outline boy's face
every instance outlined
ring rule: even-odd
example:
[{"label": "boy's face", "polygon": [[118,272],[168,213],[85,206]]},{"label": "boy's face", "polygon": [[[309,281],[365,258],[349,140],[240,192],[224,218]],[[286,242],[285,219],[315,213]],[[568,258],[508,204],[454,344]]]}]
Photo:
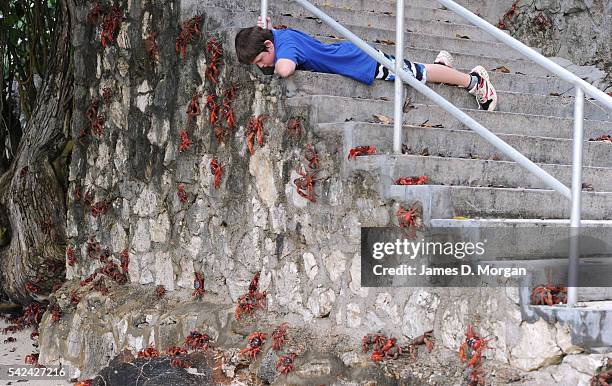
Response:
[{"label": "boy's face", "polygon": [[257,55],[251,63],[254,64],[261,68],[266,67],[274,67],[274,45],[270,40],[266,40],[264,43],[267,49],[267,51],[262,52]]}]

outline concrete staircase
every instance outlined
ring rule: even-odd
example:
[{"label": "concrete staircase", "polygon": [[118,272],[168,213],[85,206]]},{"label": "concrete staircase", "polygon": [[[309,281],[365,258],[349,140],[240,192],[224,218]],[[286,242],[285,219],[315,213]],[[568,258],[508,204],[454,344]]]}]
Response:
[{"label": "concrete staircase", "polygon": [[[380,190],[385,197],[410,204],[415,201],[422,202],[424,221],[430,226],[469,228],[477,227],[528,228],[538,233],[548,230],[547,237],[567,237],[570,209],[570,202],[512,161],[441,109],[410,88],[405,90],[413,106],[404,116],[403,144],[408,152],[401,155],[392,154],[392,124],[374,123],[374,113],[393,118],[393,83],[380,81],[369,87],[341,76],[300,71],[286,80],[288,105],[308,108],[317,135],[339,145],[343,160],[342,173],[346,176],[356,171],[371,171],[382,175]],[[457,68],[465,72],[479,64],[490,70],[504,66],[510,73],[490,71],[491,79],[500,96],[496,112],[478,111],[475,99],[463,89],[442,85],[429,85],[435,90],[565,184],[571,182],[573,88],[466,22],[433,0],[407,1],[405,25],[407,29],[405,55],[413,61],[431,63],[441,48],[452,53]],[[575,342],[593,350],[605,350],[612,346],[612,301],[612,292],[601,288],[582,291],[578,308],[529,306],[529,287],[520,290],[524,319],[532,321],[540,317],[552,322],[556,320],[570,324]],[[609,237],[612,224],[612,144],[599,142],[585,142],[583,180],[595,190],[583,193],[582,213],[593,237]],[[315,0],[321,9],[374,46],[388,53],[394,54],[395,1]],[[288,1],[274,1],[269,11],[274,25],[283,24],[310,34],[325,42],[336,41],[335,32],[296,4]],[[259,12],[259,1],[247,0],[230,8],[224,0],[207,0],[206,6],[241,27],[253,24]],[[508,255],[495,259],[502,264],[528,260],[532,267],[563,277],[566,255],[521,256],[509,245]],[[585,140],[612,132],[612,113],[587,100],[585,104]],[[425,186],[393,186],[395,177],[427,175],[431,181]],[[377,155],[360,157],[355,161],[346,161],[349,148],[363,145],[377,146]],[[601,266],[612,266],[612,260],[598,255],[594,261]],[[542,274],[527,285],[542,284],[547,278]]]}]

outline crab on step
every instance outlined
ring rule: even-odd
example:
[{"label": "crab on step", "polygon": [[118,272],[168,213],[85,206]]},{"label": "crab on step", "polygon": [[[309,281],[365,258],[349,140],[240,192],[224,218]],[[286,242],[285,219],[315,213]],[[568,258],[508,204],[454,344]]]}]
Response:
[{"label": "crab on step", "polygon": [[357,146],[359,147],[354,147],[349,151],[348,160],[353,159],[355,160],[357,156],[370,155],[376,154],[376,147],[374,146]]}]

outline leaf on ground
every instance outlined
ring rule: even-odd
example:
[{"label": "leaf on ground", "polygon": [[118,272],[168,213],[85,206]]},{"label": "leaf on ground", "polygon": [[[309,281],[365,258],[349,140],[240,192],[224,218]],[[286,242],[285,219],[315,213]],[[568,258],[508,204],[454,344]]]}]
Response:
[{"label": "leaf on ground", "polygon": [[428,124],[429,120],[427,120],[418,126],[428,128],[443,128],[445,127],[441,124],[437,124],[433,125],[429,123]]},{"label": "leaf on ground", "polygon": [[500,66],[496,68],[490,71],[492,71],[492,72],[509,73],[510,73],[510,71],[507,67],[503,66]]},{"label": "leaf on ground", "polygon": [[458,38],[463,39],[468,39],[469,41],[470,37],[466,35],[465,35],[456,34],[455,36]]},{"label": "leaf on ground", "polygon": [[428,156],[430,155],[429,150],[427,147],[423,149],[420,153],[421,156]]},{"label": "leaf on ground", "polygon": [[403,105],[403,113],[407,113],[411,110],[415,108],[415,107],[412,103],[412,101],[410,97],[406,97],[405,101]]},{"label": "leaf on ground", "polygon": [[552,92],[548,95],[553,96],[557,96],[555,97],[561,96],[561,94],[556,92]]},{"label": "leaf on ground", "polygon": [[390,124],[393,122],[392,119],[384,115],[378,114],[374,114],[373,117],[375,119],[375,123]]},{"label": "leaf on ground", "polygon": [[395,42],[390,40],[384,40],[376,39],[375,42],[376,43],[384,44],[389,45],[395,45]]},{"label": "leaf on ground", "polygon": [[462,216],[455,216],[451,219],[456,220],[469,220],[470,218]]},{"label": "leaf on ground", "polygon": [[590,192],[594,191],[592,184],[584,183],[582,183],[582,190],[588,191]]}]

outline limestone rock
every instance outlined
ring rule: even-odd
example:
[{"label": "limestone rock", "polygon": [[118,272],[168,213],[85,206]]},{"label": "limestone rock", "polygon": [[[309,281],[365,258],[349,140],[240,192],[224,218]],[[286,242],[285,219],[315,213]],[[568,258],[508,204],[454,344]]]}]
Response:
[{"label": "limestone rock", "polygon": [[249,171],[251,175],[255,177],[255,183],[259,196],[268,207],[272,207],[274,206],[278,196],[278,192],[276,188],[274,176],[275,175],[273,162],[270,157],[270,152],[269,148],[265,147],[261,149],[258,149],[250,159],[249,166]]},{"label": "limestone rock", "polygon": [[318,266],[317,262],[313,254],[309,252],[305,252],[303,256],[304,269],[308,277],[311,281],[314,280],[317,275],[319,269]]},{"label": "limestone rock", "polygon": [[335,294],[332,289],[326,288],[315,288],[308,300],[308,307],[309,309],[315,317],[325,317],[329,315],[335,302],[336,298]]},{"label": "limestone rock", "polygon": [[545,321],[540,319],[534,323],[523,323],[521,326],[522,334],[519,341],[515,346],[510,348],[511,352],[510,365],[526,371],[531,371],[549,365],[558,363],[561,361],[563,353],[555,341],[556,330]]},{"label": "limestone rock", "polygon": [[341,276],[344,272],[346,268],[346,256],[342,252],[338,251],[334,251],[328,256],[324,256],[324,264],[329,274],[330,280],[335,283]]}]

